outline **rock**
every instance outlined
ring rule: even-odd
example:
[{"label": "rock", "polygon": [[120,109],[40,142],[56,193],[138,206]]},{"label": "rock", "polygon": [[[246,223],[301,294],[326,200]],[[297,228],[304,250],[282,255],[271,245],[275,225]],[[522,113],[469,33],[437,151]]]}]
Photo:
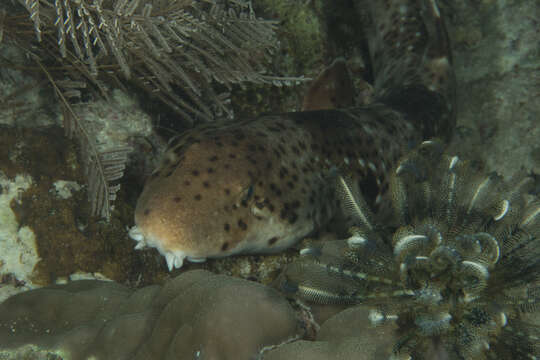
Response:
[{"label": "rock", "polygon": [[132,290],[117,283],[91,280],[74,281],[64,285],[57,285],[30,291],[13,296],[0,304],[0,359],[39,359],[43,358],[84,359],[209,359],[238,360],[255,358],[262,347],[280,343],[295,336],[298,330],[298,324],[294,312],[285,299],[276,291],[257,283],[199,270],[186,272],[162,285],[155,285],[136,290]]}]

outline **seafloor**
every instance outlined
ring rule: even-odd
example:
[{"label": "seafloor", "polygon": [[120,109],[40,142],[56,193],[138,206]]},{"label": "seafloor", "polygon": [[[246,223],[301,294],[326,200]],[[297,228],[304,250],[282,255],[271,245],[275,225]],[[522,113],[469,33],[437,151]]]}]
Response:
[{"label": "seafloor", "polygon": [[[0,69],[0,301],[15,293],[42,286],[65,283],[77,279],[110,279],[128,287],[113,290],[125,297],[135,289],[154,284],[167,287],[171,279],[188,270],[199,269],[269,284],[274,280],[281,267],[295,257],[296,249],[274,256],[243,256],[188,265],[169,273],[164,260],[155,250],[135,251],[133,241],[128,238],[126,228],[133,225],[133,212],[137,196],[142,189],[141,174],[156,159],[136,159],[129,163],[110,222],[90,217],[78,144],[63,136],[58,108],[47,84],[20,69]],[[449,149],[462,158],[477,161],[485,171],[496,171],[508,179],[520,171],[540,173],[540,2],[528,0],[446,0],[442,4],[452,46],[457,81],[458,125]],[[278,32],[282,50],[277,52],[270,71],[295,76],[314,77],[337,57],[345,57],[354,75],[362,72],[357,69],[360,50],[354,36],[356,23],[346,0],[315,0],[307,1],[253,0],[258,16],[281,20]],[[161,115],[130,95],[117,91],[109,103],[97,102],[80,111],[88,117],[96,117],[111,138],[137,136],[134,145],[147,158],[153,158],[152,147],[139,139],[150,136]],[[232,91],[232,105],[238,118],[264,112],[294,111],[299,109],[308,83],[291,88],[254,85]],[[196,272],[181,285],[174,285],[177,292],[195,282],[194,278],[204,278],[210,283],[228,282],[249,294],[247,287],[253,286],[253,301],[264,301],[249,316],[267,319],[282,327],[282,332],[267,334],[275,342],[294,337],[299,331],[285,314],[272,318],[269,308],[287,308],[275,294],[268,295],[262,287],[237,283],[235,279],[216,280],[207,272]],[[362,316],[344,311],[323,324],[324,315],[317,319],[323,327],[317,338],[331,343],[347,337],[346,330],[362,331],[343,323]],[[232,354],[208,355],[205,359],[248,359],[245,349],[254,349],[269,342],[262,335],[230,345],[225,349]],[[359,349],[385,336],[371,331],[362,343],[348,344],[324,358],[347,359]],[[215,327],[194,327],[192,318],[186,321],[192,341],[213,336],[221,337],[217,330],[228,331],[226,324]],[[22,84],[34,85],[20,101],[25,105],[9,108],[6,95]],[[0,44],[1,57],[16,62],[20,53],[5,44]],[[192,310],[208,321],[227,321],[206,309]],[[195,291],[198,301],[209,296],[216,287],[207,286]],[[238,315],[242,309],[222,305],[221,310]],[[186,351],[196,351],[194,345],[184,342]],[[215,302],[209,300],[196,305],[214,306]],[[326,345],[320,345],[321,353],[328,355]],[[240,357],[233,357],[240,348],[244,349]],[[254,331],[247,324],[242,330],[248,332]],[[220,291],[226,299],[231,290]],[[9,358],[8,354],[2,353],[0,345],[0,358]],[[301,341],[288,346],[303,347]],[[158,123],[167,125],[170,118]],[[296,309],[307,318],[311,315]],[[152,294],[161,290],[154,286]],[[187,300],[185,306],[195,306]]]}]

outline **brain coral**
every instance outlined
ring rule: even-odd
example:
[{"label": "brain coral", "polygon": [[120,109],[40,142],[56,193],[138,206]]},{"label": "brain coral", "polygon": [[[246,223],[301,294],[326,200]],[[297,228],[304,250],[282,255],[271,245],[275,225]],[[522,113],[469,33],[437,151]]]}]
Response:
[{"label": "brain coral", "polygon": [[263,346],[277,344],[296,335],[297,321],[291,307],[277,292],[260,284],[200,270],[187,272],[166,282],[163,286],[155,285],[136,290],[132,290],[116,283],[88,280],[78,281],[30,291],[16,295],[0,304],[0,359],[51,359],[55,358],[70,359],[232,359],[237,360],[254,358]]}]

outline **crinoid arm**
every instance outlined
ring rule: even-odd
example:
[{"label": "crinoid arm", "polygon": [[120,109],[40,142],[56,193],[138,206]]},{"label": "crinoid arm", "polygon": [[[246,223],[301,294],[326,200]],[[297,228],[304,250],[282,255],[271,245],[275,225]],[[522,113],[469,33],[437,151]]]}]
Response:
[{"label": "crinoid arm", "polygon": [[[286,269],[283,276],[283,289],[305,300],[320,303],[362,304],[373,307],[371,323],[377,325],[380,319],[394,319],[398,326],[396,343],[393,350],[396,358],[428,359],[434,352],[446,359],[540,359],[540,327],[529,320],[530,314],[540,308],[540,201],[528,199],[532,181],[527,175],[518,175],[506,183],[498,174],[478,174],[468,162],[444,153],[439,141],[426,141],[399,161],[392,175],[390,194],[398,225],[396,229],[389,231],[377,225],[378,218],[371,213],[361,195],[348,180],[342,180],[338,190],[343,210],[355,223],[349,239],[332,241],[302,250],[300,258]],[[380,308],[391,309],[392,316],[379,312]]]}]

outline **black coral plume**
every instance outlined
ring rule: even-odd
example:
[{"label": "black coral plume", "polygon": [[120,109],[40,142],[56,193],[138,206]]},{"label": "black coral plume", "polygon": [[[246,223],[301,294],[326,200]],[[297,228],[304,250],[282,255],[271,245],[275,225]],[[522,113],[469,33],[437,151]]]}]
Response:
[{"label": "black coral plume", "polygon": [[[60,64],[73,75],[84,77],[98,87],[101,79],[118,81],[118,76],[136,83],[146,91],[156,96],[178,113],[184,122],[192,123],[196,120],[210,121],[217,115],[232,115],[227,105],[227,92],[233,84],[240,84],[244,82],[287,84],[300,79],[264,75],[264,64],[277,45],[274,29],[276,22],[256,18],[249,1],[240,0],[229,2],[221,1],[149,0],[56,0],[52,3],[44,0],[18,0],[28,12],[41,48],[40,56],[45,66],[54,64],[46,59],[55,58],[55,65]],[[8,30],[8,35],[19,40],[21,35]],[[223,89],[221,94],[214,89],[217,82]]]},{"label": "black coral plume", "polygon": [[46,69],[42,67],[53,87],[60,101],[63,117],[63,123],[66,135],[70,138],[77,137],[80,143],[85,175],[88,180],[88,193],[92,215],[102,217],[109,221],[116,194],[121,185],[116,182],[122,178],[128,157],[133,148],[122,144],[112,147],[104,148],[97,138],[91,127],[87,127],[73,109],[68,98],[77,96],[79,92],[73,85],[84,85],[79,83],[63,82],[66,88],[61,88],[50,75]]}]

